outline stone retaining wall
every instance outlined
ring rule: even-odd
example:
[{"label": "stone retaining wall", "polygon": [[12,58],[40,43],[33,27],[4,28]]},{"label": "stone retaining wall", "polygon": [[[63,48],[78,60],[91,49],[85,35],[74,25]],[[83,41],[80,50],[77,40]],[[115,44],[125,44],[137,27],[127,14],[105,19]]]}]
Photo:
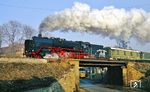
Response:
[{"label": "stone retaining wall", "polygon": [[129,62],[126,68],[125,66],[123,69],[123,81],[125,86],[130,86],[130,82],[134,80],[140,80],[144,75],[144,73],[141,73],[138,69],[134,68],[136,67],[135,62],[131,63],[133,62]]}]

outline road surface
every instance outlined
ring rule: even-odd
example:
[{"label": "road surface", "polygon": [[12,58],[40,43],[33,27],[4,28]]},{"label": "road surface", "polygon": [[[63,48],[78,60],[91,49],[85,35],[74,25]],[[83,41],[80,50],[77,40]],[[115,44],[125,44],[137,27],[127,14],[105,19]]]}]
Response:
[{"label": "road surface", "polygon": [[96,83],[93,81],[86,79],[80,79],[80,87],[86,90],[88,91],[86,92],[145,92],[137,89],[133,89],[127,88],[127,89],[120,87],[119,89],[112,86],[109,87],[109,88],[104,85],[100,84],[101,83]]},{"label": "road surface", "polygon": [[96,83],[92,81],[85,79],[80,79],[80,87],[84,88],[85,89],[90,92],[121,92],[121,91],[113,89],[107,88],[106,88],[102,85],[98,83]]}]

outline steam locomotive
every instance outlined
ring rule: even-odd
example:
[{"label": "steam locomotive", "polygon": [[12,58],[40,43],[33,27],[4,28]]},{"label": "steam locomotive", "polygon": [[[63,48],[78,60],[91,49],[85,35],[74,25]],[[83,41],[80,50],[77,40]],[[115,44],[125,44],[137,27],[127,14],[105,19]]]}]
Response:
[{"label": "steam locomotive", "polygon": [[100,58],[112,60],[150,60],[150,53],[146,52],[144,52],[133,50],[117,48],[105,47],[103,45],[99,45],[88,43],[90,42],[74,41],[70,41],[63,39],[51,37],[52,38],[43,37],[40,35],[38,36],[36,36],[32,37],[32,40],[25,40],[25,48],[24,53],[27,57],[42,58],[75,58],[79,59],[86,58],[93,58],[95,59]]},{"label": "steam locomotive", "polygon": [[89,42],[75,41],[68,41],[64,39],[56,38],[52,37],[50,38],[38,36],[39,37],[34,36],[33,38],[32,36],[32,40],[25,40],[25,52],[24,52],[27,57],[44,58],[49,58],[47,57],[54,58],[66,57],[73,58],[90,58],[94,57],[98,55],[98,50],[103,49],[103,46],[101,45],[90,44]]}]

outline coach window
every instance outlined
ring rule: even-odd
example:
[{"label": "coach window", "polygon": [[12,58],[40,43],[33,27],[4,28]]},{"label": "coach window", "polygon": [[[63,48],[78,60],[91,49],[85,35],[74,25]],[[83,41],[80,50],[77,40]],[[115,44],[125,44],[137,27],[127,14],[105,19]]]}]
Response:
[{"label": "coach window", "polygon": [[117,55],[119,55],[119,50],[117,50]]},{"label": "coach window", "polygon": [[126,55],[126,51],[124,51],[124,55]]},{"label": "coach window", "polygon": [[113,55],[113,51],[110,51],[111,57]]},{"label": "coach window", "polygon": [[131,51],[130,53],[131,57],[133,54]]},{"label": "coach window", "polygon": [[137,53],[137,58],[139,55],[139,53]]}]

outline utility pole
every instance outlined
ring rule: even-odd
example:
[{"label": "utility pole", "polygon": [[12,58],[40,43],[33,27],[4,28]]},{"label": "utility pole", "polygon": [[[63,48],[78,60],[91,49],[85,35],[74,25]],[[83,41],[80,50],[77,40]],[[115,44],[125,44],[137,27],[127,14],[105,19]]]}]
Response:
[{"label": "utility pole", "polygon": [[2,27],[0,25],[0,49],[2,45],[2,35],[3,31],[2,33]]},{"label": "utility pole", "polygon": [[119,48],[127,49],[128,47],[128,45],[129,41],[122,40],[118,40],[117,43]]},{"label": "utility pole", "polygon": [[2,35],[0,33],[0,55],[2,53],[1,49],[2,45]]},{"label": "utility pole", "polygon": [[2,35],[0,33],[0,49],[2,45]]}]

